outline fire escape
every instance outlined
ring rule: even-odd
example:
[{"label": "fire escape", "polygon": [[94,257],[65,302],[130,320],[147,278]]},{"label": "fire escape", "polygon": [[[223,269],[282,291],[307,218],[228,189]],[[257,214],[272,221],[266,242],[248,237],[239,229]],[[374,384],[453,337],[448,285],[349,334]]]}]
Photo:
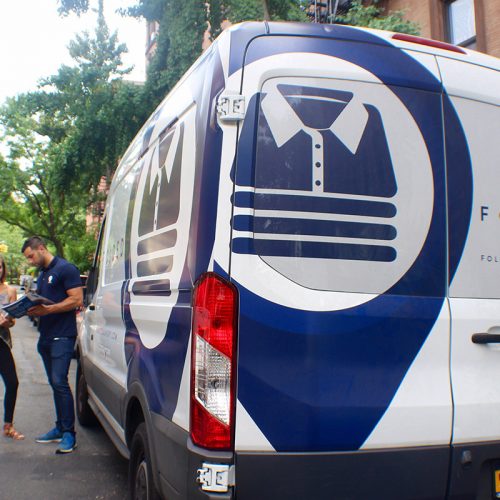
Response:
[{"label": "fire escape", "polygon": [[310,0],[306,12],[313,22],[328,24],[333,24],[337,15],[345,13],[349,8],[352,0],[328,0],[326,1]]}]

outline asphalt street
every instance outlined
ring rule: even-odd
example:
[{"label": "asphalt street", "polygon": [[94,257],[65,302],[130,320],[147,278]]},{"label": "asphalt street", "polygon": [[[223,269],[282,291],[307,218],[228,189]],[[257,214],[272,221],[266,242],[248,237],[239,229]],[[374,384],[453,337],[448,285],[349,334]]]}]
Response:
[{"label": "asphalt street", "polygon": [[[57,444],[37,444],[34,437],[54,427],[55,417],[51,390],[48,384],[41,359],[36,350],[38,331],[27,318],[20,318],[12,331],[14,346],[13,350],[20,382],[15,417],[15,427],[27,436],[24,441],[15,441],[0,436],[0,500],[13,500],[110,499],[127,499],[127,470],[128,464],[115,449],[100,426],[90,429],[76,428],[78,448],[70,455],[55,455]],[[73,388],[77,361],[71,361],[70,382]],[[3,405],[4,385],[0,378],[0,410],[3,418]]]}]

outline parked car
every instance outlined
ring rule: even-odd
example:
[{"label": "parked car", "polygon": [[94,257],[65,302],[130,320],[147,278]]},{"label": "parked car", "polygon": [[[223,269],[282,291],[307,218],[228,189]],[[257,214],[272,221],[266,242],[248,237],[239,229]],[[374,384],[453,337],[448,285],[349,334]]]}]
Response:
[{"label": "parked car", "polygon": [[32,286],[33,281],[33,277],[29,275],[21,275],[19,280],[20,288],[21,291],[30,290]]}]

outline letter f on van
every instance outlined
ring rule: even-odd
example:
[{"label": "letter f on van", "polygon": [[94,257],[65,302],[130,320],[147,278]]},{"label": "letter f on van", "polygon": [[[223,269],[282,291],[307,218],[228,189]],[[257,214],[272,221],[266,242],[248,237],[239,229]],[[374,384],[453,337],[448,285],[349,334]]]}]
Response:
[{"label": "letter f on van", "polygon": [[484,221],[485,219],[488,215],[488,211],[489,207],[487,206],[481,206],[481,221]]}]

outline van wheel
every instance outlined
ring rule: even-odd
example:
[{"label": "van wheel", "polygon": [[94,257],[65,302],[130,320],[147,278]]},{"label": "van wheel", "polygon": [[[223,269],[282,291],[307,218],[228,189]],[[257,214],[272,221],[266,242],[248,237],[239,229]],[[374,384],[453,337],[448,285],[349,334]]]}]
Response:
[{"label": "van wheel", "polygon": [[96,417],[88,402],[88,393],[86,381],[81,367],[78,363],[76,375],[76,412],[79,423],[83,427],[89,427],[94,426],[97,422]]},{"label": "van wheel", "polygon": [[131,500],[158,500],[159,496],[154,485],[154,480],[146,426],[143,421],[137,428],[132,440],[129,467],[129,488]]}]

